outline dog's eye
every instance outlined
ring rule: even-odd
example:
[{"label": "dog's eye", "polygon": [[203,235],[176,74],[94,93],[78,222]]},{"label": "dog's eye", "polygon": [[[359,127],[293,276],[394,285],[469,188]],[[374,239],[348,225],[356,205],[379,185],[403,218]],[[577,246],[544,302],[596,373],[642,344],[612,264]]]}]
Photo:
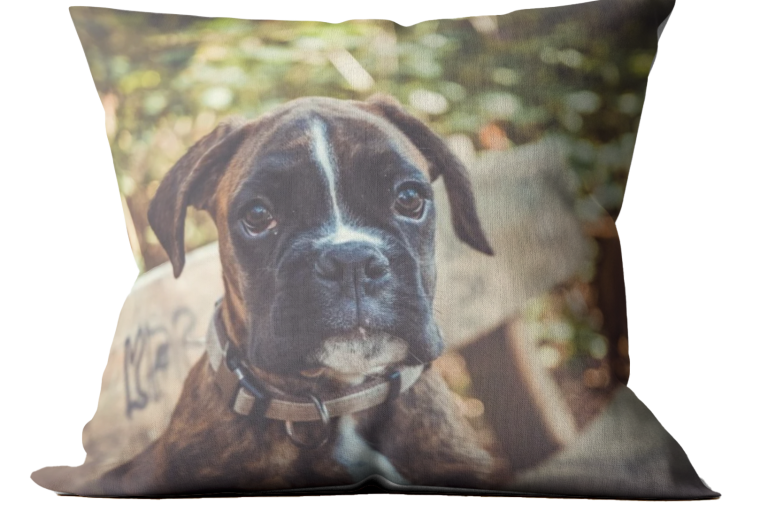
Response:
[{"label": "dog's eye", "polygon": [[252,234],[259,234],[276,227],[277,222],[269,209],[263,203],[259,202],[249,208],[246,212],[243,221],[248,231]]},{"label": "dog's eye", "polygon": [[421,217],[424,211],[425,199],[421,192],[415,186],[405,186],[398,191],[395,203],[395,210],[401,215],[412,218],[417,219]]}]

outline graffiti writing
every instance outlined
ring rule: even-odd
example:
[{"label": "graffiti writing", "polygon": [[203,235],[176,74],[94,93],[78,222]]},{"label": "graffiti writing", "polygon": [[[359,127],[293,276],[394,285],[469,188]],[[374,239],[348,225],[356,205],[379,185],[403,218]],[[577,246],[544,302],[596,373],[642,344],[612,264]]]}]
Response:
[{"label": "graffiti writing", "polygon": [[[196,316],[189,308],[181,307],[174,311],[167,325],[151,325],[147,322],[139,325],[134,336],[126,338],[124,344],[124,360],[123,367],[126,402],[126,417],[131,418],[135,410],[144,410],[150,403],[159,401],[163,396],[159,376],[171,367],[171,357],[189,357],[185,349],[192,345],[200,345],[203,341],[191,339],[191,335],[196,323]],[[189,367],[192,361],[186,360],[180,363]],[[183,349],[171,351],[174,346]]]}]

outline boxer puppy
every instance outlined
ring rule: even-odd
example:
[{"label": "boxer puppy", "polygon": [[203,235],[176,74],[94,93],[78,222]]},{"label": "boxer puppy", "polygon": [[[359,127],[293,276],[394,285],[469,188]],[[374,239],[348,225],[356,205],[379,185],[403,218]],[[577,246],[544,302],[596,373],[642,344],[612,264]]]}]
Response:
[{"label": "boxer puppy", "polygon": [[498,462],[482,448],[439,375],[427,367],[445,348],[432,309],[435,284],[435,210],[431,181],[443,177],[456,236],[480,252],[493,254],[479,223],[467,171],[438,136],[389,97],[376,96],[364,102],[311,97],[292,101],[254,121],[229,120],[194,145],[171,169],[159,187],[148,212],[150,224],[169,256],[176,278],[184,266],[184,221],[188,205],[209,212],[218,229],[225,293],[209,334],[208,350],[189,375],[167,430],[139,456],[104,475],[86,495],[159,495],[222,492],[246,493],[350,485],[377,474],[393,483],[460,488],[488,488]]}]

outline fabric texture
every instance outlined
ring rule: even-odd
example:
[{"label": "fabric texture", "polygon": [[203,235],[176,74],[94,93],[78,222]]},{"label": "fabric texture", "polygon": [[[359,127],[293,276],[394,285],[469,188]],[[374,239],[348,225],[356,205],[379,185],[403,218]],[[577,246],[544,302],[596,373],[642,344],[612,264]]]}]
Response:
[{"label": "fabric texture", "polygon": [[102,103],[131,245],[141,273],[121,312],[105,372],[97,411],[82,433],[87,456],[82,467],[46,467],[31,475],[38,484],[53,491],[88,496],[140,496],[298,494],[383,491],[652,499],[700,499],[720,496],[701,481],[682,449],[629,389],[629,348],[621,251],[615,223],[620,211],[648,79],[674,0],[602,0],[569,6],[423,23],[406,28],[384,20],[358,20],[338,24],[205,18],[73,6],[70,10]]}]

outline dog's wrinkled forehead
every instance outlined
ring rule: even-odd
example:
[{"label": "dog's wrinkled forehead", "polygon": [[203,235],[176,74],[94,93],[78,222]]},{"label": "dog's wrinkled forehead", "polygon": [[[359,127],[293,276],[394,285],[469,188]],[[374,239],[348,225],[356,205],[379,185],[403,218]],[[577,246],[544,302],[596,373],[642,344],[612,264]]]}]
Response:
[{"label": "dog's wrinkled forehead", "polygon": [[[401,132],[379,117],[353,106],[334,105],[324,108],[316,102],[305,104],[299,103],[269,119],[271,124],[251,146],[242,149],[247,152],[247,163],[224,179],[230,184],[221,183],[230,191],[227,196],[251,196],[258,192],[291,195],[282,197],[289,203],[301,203],[302,207],[290,213],[312,219],[330,216],[337,236],[341,238],[361,235],[351,232],[357,220],[350,213],[349,202],[359,201],[364,208],[365,198],[388,184],[397,175],[409,175],[429,181],[428,164],[423,156]],[[320,205],[307,203],[307,198],[322,198],[322,211],[317,210]]]}]

